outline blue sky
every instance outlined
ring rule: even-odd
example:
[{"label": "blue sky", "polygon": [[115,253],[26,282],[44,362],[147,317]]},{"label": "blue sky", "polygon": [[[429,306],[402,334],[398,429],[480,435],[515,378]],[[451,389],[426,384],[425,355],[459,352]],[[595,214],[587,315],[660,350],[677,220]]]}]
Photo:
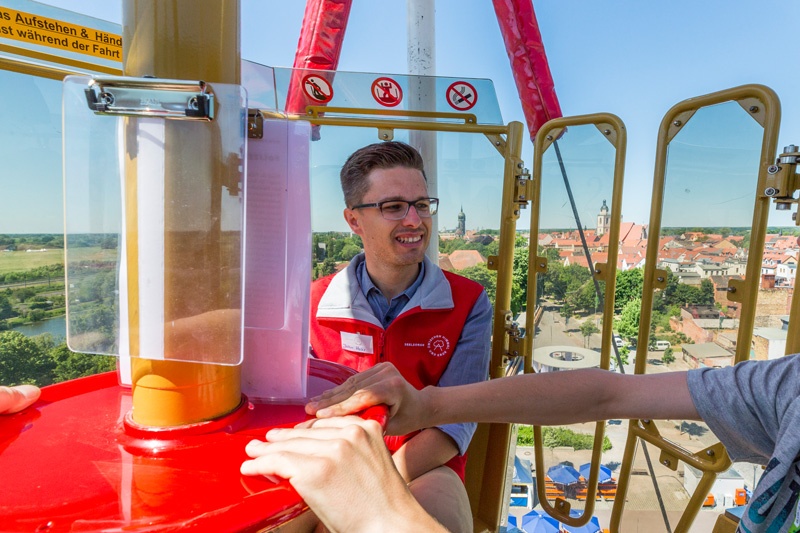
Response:
[{"label": "blue sky", "polygon": [[[629,221],[647,223],[657,128],[662,116],[673,104],[687,98],[746,83],[761,83],[772,87],[782,99],[783,114],[780,146],[800,142],[800,100],[797,96],[798,75],[789,67],[797,39],[779,23],[800,14],[800,3],[772,1],[683,1],[662,2],[578,0],[562,1],[534,1],[534,5],[563,113],[573,115],[605,111],[621,116],[628,129],[628,150],[623,217]],[[491,78],[494,82],[504,120],[524,121],[491,0],[436,0],[436,75],[473,78]],[[391,73],[406,73],[406,2],[354,1],[339,70]],[[242,54],[245,59],[272,66],[292,65],[305,3],[301,0],[242,0]],[[45,2],[59,7],[74,8],[112,22],[120,22],[120,3],[106,0],[52,0]],[[523,158],[530,167],[532,147],[526,140]],[[444,219],[439,225],[453,225]]]}]

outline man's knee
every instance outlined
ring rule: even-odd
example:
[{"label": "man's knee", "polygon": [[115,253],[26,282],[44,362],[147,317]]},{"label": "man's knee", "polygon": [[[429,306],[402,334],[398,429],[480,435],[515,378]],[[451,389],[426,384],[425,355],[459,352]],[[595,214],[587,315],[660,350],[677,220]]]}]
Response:
[{"label": "man's knee", "polygon": [[472,520],[472,515],[466,490],[461,480],[453,470],[446,466],[441,466],[420,476],[409,483],[409,489],[423,508],[450,531],[469,533],[473,531]]}]

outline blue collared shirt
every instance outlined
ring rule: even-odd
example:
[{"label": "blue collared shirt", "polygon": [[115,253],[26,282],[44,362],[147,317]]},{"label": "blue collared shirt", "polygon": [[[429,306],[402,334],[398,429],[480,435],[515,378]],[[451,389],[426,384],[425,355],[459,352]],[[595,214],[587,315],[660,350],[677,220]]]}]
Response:
[{"label": "blue collared shirt", "polygon": [[[476,301],[468,316],[449,365],[441,377],[437,385],[442,387],[460,385],[483,381],[488,378],[490,345],[492,321],[492,307],[484,291]],[[378,318],[385,329],[400,315],[425,278],[425,262],[420,263],[420,271],[414,282],[402,293],[388,301],[370,278],[366,268],[366,262],[362,260],[357,264],[355,276],[374,314]],[[438,428],[453,439],[462,455],[466,452],[476,427],[474,423],[441,425]]]}]

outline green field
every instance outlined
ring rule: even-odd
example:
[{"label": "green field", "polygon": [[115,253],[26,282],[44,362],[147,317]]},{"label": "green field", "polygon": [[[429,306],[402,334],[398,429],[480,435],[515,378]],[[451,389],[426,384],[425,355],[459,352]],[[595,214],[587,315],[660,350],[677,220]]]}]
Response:
[{"label": "green field", "polygon": [[[51,249],[44,252],[27,252],[23,251],[7,252],[0,252],[0,274],[17,271],[24,271],[43,266],[64,262],[64,251],[60,249]],[[114,260],[117,256],[117,249],[103,249],[99,247],[71,248],[71,259],[78,261]]]}]

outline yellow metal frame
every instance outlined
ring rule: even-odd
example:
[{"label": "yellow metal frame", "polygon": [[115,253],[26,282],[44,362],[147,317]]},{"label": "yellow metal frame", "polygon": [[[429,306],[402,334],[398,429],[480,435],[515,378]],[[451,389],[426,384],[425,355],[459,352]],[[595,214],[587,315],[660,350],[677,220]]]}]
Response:
[{"label": "yellow metal frame", "polygon": [[[665,284],[664,273],[656,269],[663,205],[668,146],[670,141],[700,108],[732,101],[737,102],[764,127],[758,176],[758,191],[763,191],[768,176],[767,169],[774,161],[780,120],[780,102],[774,91],[762,85],[750,84],[682,101],[672,107],[663,118],[659,130],[649,226],[650,230],[646,254],[638,346],[648,347],[654,291]],[[730,460],[721,444],[696,453],[690,452],[664,439],[649,420],[631,420],[610,525],[611,532],[618,532],[631,474],[633,457],[639,438],[661,449],[661,463],[675,470],[678,460],[685,462],[702,471],[703,476],[675,529],[676,533],[688,531],[718,473],[730,467]],[[770,204],[770,198],[759,192],[755,202],[745,281],[739,290],[742,304],[735,359],[737,363],[748,359],[755,317],[755,307]],[[635,374],[646,373],[647,350],[639,350],[636,357]]]},{"label": "yellow metal frame", "polygon": [[[541,202],[542,168],[544,153],[563,133],[568,127],[593,125],[616,147],[610,219],[608,257],[616,258],[618,253],[622,203],[622,194],[627,141],[627,134],[624,124],[617,116],[607,113],[594,114],[553,119],[544,124],[537,134],[534,145],[533,188],[531,212],[528,275],[527,309],[535,309],[538,275],[547,271],[547,258],[538,256],[539,213]],[[571,526],[579,526],[587,524],[593,513],[598,480],[604,430],[604,422],[596,422],[590,473],[590,478],[587,483],[587,496],[582,517],[574,518],[569,515],[570,505],[566,500],[558,498],[554,507],[547,501],[544,484],[538,481],[545,469],[543,454],[543,440],[540,426],[534,426],[535,458],[537,474],[537,492],[544,511],[550,515]],[[601,368],[608,370],[612,345],[612,331],[616,274],[616,260],[591,266],[594,278],[605,282],[603,318],[603,326],[601,334]],[[533,373],[532,362],[533,342],[529,341],[524,344],[525,373]],[[526,330],[532,335],[535,330],[534,313],[527,313]]]}]

